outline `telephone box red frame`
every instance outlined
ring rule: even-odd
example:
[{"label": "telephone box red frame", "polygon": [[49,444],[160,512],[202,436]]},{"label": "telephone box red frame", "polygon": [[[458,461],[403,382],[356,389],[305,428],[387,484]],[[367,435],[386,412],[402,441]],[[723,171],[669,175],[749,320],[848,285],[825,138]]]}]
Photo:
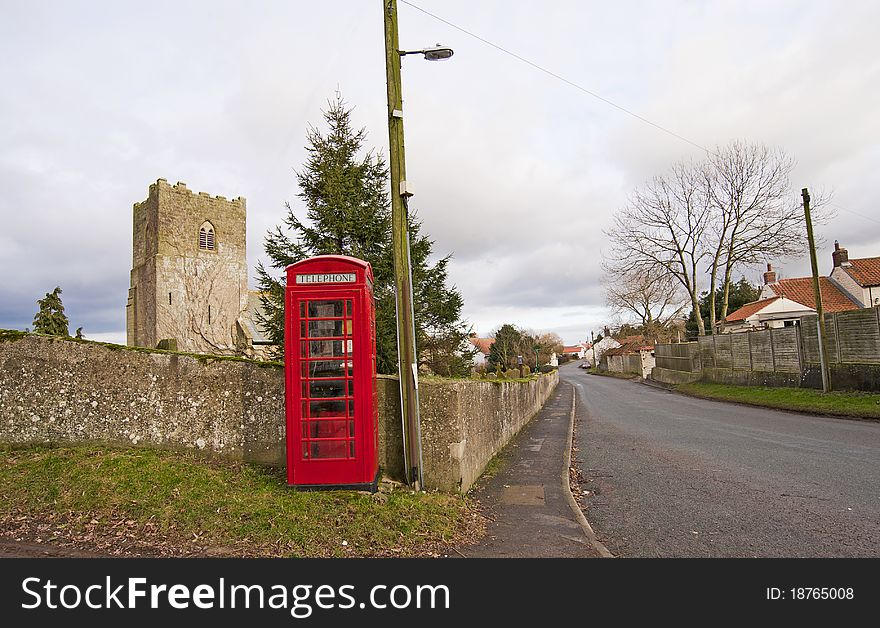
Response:
[{"label": "telephone box red frame", "polygon": [[372,268],[368,262],[348,256],[326,255],[306,259],[286,267],[287,276],[285,325],[286,425],[288,484],[301,489],[340,489],[375,490],[378,482],[378,416],[376,374],[375,309]]}]

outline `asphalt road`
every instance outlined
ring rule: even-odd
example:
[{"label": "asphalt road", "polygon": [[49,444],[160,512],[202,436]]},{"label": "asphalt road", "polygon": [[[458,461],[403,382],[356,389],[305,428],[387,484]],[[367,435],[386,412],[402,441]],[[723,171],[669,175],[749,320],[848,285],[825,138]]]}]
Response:
[{"label": "asphalt road", "polygon": [[626,557],[880,557],[880,423],[810,416],[690,398],[630,381],[591,375],[571,365],[560,369],[562,380],[578,388],[578,400],[575,462],[583,476],[585,513],[597,535],[613,554]]}]

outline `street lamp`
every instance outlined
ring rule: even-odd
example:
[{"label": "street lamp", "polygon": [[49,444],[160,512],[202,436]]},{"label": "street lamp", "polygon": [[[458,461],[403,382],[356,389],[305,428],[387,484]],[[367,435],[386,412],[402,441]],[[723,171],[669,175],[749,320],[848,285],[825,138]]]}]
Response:
[{"label": "street lamp", "polygon": [[419,490],[423,485],[420,431],[415,329],[407,203],[412,191],[406,180],[404,146],[402,90],[401,85],[401,57],[411,54],[422,54],[425,59],[432,61],[447,59],[453,55],[452,49],[439,45],[416,51],[399,50],[396,0],[383,0],[386,62],[392,219],[392,243],[395,285],[399,384],[404,447],[404,466],[407,484]]},{"label": "street lamp", "polygon": [[454,54],[453,50],[438,43],[436,46],[414,51],[399,51],[400,56],[404,56],[412,54],[422,54],[426,60],[432,61],[449,59]]}]

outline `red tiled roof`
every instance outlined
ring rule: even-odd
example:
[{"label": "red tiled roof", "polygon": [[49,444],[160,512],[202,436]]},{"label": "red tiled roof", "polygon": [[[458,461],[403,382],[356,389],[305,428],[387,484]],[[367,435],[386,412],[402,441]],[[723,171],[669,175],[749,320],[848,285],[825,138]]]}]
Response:
[{"label": "red tiled roof", "polygon": [[583,350],[583,347],[578,345],[574,345],[576,346],[565,346],[563,349],[563,354],[572,353],[578,353]]},{"label": "red tiled roof", "polygon": [[[808,277],[782,279],[770,286],[777,295],[794,301],[812,309],[816,308],[813,290],[812,278]],[[837,312],[860,309],[859,305],[850,300],[837,286],[826,277],[820,277],[819,280],[824,312]]]},{"label": "red tiled roof", "polygon": [[623,345],[636,343],[645,344],[645,337],[642,335],[632,335],[617,339]]},{"label": "red tiled roof", "polygon": [[480,352],[486,355],[489,355],[491,347],[494,344],[495,340],[494,338],[486,338],[470,337],[469,340],[478,350]]},{"label": "red tiled roof", "polygon": [[876,286],[880,285],[880,257],[871,257],[873,258],[849,259],[850,266],[843,266],[843,269],[858,283],[863,287]]},{"label": "red tiled roof", "polygon": [[636,336],[632,338],[641,338],[639,341],[622,344],[621,346],[610,349],[603,353],[603,356],[625,355],[638,352],[639,351],[653,351],[655,346],[646,344],[643,338]]},{"label": "red tiled roof", "polygon": [[737,310],[731,313],[725,318],[725,322],[733,323],[745,320],[779,298],[780,297],[772,297],[766,299],[760,300],[745,304]]}]

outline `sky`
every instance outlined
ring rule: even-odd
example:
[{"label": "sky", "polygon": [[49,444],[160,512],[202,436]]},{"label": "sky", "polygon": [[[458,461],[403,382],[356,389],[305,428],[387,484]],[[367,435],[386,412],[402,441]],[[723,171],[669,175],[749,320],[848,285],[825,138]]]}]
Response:
[{"label": "sky", "polygon": [[[797,160],[792,187],[833,193],[834,219],[818,227],[820,272],[828,274],[835,238],[855,257],[880,256],[880,205],[877,201],[880,166],[880,3],[869,1],[756,0],[652,2],[411,0],[414,4],[563,78],[554,77],[404,3],[399,6],[400,47],[417,50],[439,42],[456,50],[449,61],[428,62],[416,55],[403,58],[407,178],[416,195],[411,200],[439,255],[454,254],[449,277],[464,295],[464,316],[482,336],[504,323],[559,334],[570,344],[616,319],[603,300],[601,262],[613,216],[632,191],[676,161],[703,155],[702,149],[741,140],[782,148]],[[248,199],[248,258],[252,279],[266,232],[284,219],[286,201],[302,216],[294,173],[305,162],[305,130],[322,122],[321,111],[338,90],[354,109],[353,123],[368,130],[368,146],[388,155],[382,3],[378,0],[289,0],[134,2],[3,0],[0,28],[0,308],[0,329],[30,327],[38,299],[59,284],[72,329],[82,326],[87,338],[124,343],[132,239],[131,210],[157,178],[185,182],[192,191]],[[774,263],[784,277],[807,275],[807,255]],[[585,92],[591,92],[685,139],[663,131]],[[745,276],[757,283],[761,269],[749,269]]]}]

